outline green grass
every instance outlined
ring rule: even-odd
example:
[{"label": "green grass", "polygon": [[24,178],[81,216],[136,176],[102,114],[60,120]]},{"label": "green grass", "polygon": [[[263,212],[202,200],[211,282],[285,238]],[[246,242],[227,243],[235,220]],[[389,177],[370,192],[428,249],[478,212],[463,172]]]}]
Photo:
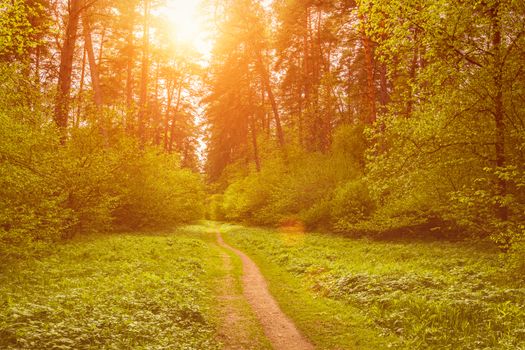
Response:
[{"label": "green grass", "polygon": [[272,349],[269,341],[264,334],[263,329],[253,310],[243,295],[243,290],[241,278],[243,270],[241,258],[229,251],[226,252],[232,260],[233,266],[233,274],[235,277],[235,284],[228,287],[234,290],[232,291],[242,297],[230,301],[232,307],[242,319],[238,326],[244,328],[239,333],[246,337],[248,340],[248,344],[244,348],[244,350],[254,349],[261,350],[268,350]]},{"label": "green grass", "polygon": [[[233,329],[227,329],[230,337],[233,338],[236,346],[242,342],[244,350],[268,350],[272,348],[254,312],[246,300],[243,296],[242,277],[242,261],[237,255],[228,250],[222,250],[216,243],[216,234],[219,227],[217,223],[210,221],[203,221],[199,224],[184,227],[184,231],[189,232],[200,237],[210,244],[210,248],[217,251],[218,255],[221,251],[229,256],[231,263],[232,284],[224,285],[224,278],[228,272],[222,267],[222,258],[218,265],[210,266],[212,273],[210,281],[210,286],[217,296],[224,292],[226,288],[231,295],[226,301],[222,300],[222,304],[229,303],[229,311],[235,313],[234,317],[238,321]],[[213,318],[216,324],[220,324],[224,315],[225,310],[220,308],[221,302],[218,299],[211,309]]]},{"label": "green grass", "polygon": [[[272,294],[305,335],[321,349],[525,349],[525,292],[523,279],[511,274],[500,261],[497,251],[463,243],[429,242],[378,242],[315,234],[285,233],[269,230],[203,223],[164,234],[125,234],[92,236],[53,246],[32,256],[14,256],[0,265],[0,349],[219,349],[223,346],[217,338],[217,330],[223,316],[216,297],[225,273],[220,249],[215,243],[215,232],[219,228],[228,242],[246,252],[255,260],[268,280]],[[231,307],[242,317],[244,331],[252,341],[249,349],[266,349],[270,348],[254,315],[244,299],[232,301]],[[230,253],[234,281],[232,292],[240,293],[241,264],[237,256]]]},{"label": "green grass", "polygon": [[217,349],[221,346],[215,339],[216,321],[214,314],[215,299],[213,288],[213,281],[219,273],[221,263],[217,247],[211,244],[208,235],[197,229],[187,228],[174,234],[156,235],[121,234],[86,238],[55,246],[55,251],[39,258],[28,258],[12,261],[0,270],[0,348],[13,349]]},{"label": "green grass", "polygon": [[258,264],[269,281],[270,289],[284,310],[320,349],[381,349],[385,348],[410,349],[525,349],[525,292],[523,280],[507,271],[498,256],[497,251],[464,243],[430,242],[379,242],[349,239],[327,235],[314,234],[282,233],[270,230],[224,225],[220,228],[229,243],[248,253]]}]

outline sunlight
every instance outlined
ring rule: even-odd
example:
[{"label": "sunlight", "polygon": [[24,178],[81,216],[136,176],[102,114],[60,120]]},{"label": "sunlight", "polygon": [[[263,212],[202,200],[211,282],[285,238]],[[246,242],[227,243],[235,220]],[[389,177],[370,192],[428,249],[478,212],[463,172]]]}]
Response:
[{"label": "sunlight", "polygon": [[197,0],[193,1],[183,0],[169,0],[166,6],[162,11],[164,15],[173,29],[173,40],[181,44],[191,46],[202,54],[206,53],[208,45],[207,44],[206,35],[203,24],[203,17],[201,8],[201,1]]}]

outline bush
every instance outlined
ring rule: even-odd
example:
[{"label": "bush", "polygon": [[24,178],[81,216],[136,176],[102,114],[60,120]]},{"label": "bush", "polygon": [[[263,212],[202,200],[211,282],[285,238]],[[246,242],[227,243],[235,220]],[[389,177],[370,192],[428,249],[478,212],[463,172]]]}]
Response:
[{"label": "bush", "polygon": [[364,158],[365,141],[362,127],[350,125],[343,125],[335,133],[332,151],[327,154],[312,152],[299,151],[290,147],[287,151],[286,156],[271,153],[269,159],[265,159],[260,172],[253,171],[249,174],[233,178],[224,193],[222,206],[226,219],[245,222],[258,225],[280,226],[282,221],[293,217],[309,229],[320,228],[327,228],[332,225],[331,202],[335,191],[340,184],[359,177],[362,173]]},{"label": "bush", "polygon": [[333,200],[331,212],[337,227],[343,227],[348,224],[354,224],[360,221],[367,220],[375,208],[375,204],[370,195],[366,182],[362,180],[355,180],[347,183],[337,189]]},{"label": "bush", "polygon": [[123,189],[117,206],[113,213],[117,226],[128,228],[153,228],[168,227],[202,218],[204,214],[204,188],[200,176],[186,169],[181,168],[178,156],[164,154],[154,149],[143,151],[128,161],[121,171],[121,181],[120,185]]},{"label": "bush", "polygon": [[67,142],[61,142],[60,134],[51,120],[51,111],[45,107],[52,105],[46,97],[36,93],[32,83],[21,78],[17,67],[10,68],[0,65],[0,180],[0,253],[5,254],[24,251],[16,247],[25,247],[38,242],[51,242],[80,233],[113,229],[115,224],[128,227],[165,227],[201,218],[203,213],[204,190],[200,175],[181,168],[178,155],[166,155],[158,150],[140,146],[137,141],[115,131],[107,138],[102,136],[97,126],[86,126],[69,129]]},{"label": "bush", "polygon": [[225,213],[223,207],[223,195],[221,194],[214,194],[209,196],[208,195],[207,205],[207,209],[206,218],[211,220],[220,221],[224,220],[225,218]]},{"label": "bush", "polygon": [[[477,179],[473,184],[451,194],[451,203],[454,210],[448,215],[463,228],[479,236],[489,237],[505,250],[509,250],[513,244],[520,244],[525,238],[524,226],[525,218],[525,172],[516,166],[509,166],[495,171],[486,167],[484,176]],[[495,179],[500,180],[505,180],[508,193],[504,196],[498,193],[498,189],[494,183]],[[498,216],[498,208],[506,208],[508,217],[504,219]]]},{"label": "bush", "polygon": [[59,166],[56,154],[58,147],[58,136],[53,127],[46,123],[45,111],[42,97],[31,92],[29,81],[14,79],[19,67],[15,65],[10,68],[0,65],[0,139],[0,207],[0,252],[6,254],[15,253],[8,247],[24,246],[33,241],[52,241],[60,238],[62,234],[76,224],[76,218],[72,210],[63,204],[67,201],[67,193],[61,190],[62,172],[58,170]]}]

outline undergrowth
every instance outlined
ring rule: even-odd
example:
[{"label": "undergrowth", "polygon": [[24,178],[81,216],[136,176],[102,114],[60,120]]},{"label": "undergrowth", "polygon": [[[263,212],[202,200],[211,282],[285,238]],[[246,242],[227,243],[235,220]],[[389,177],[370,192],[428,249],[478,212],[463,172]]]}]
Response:
[{"label": "undergrowth", "polygon": [[[357,240],[325,235],[277,232],[268,230],[243,228],[236,226],[225,226],[226,237],[231,243],[248,252],[259,260],[299,277],[311,290],[314,298],[327,298],[342,301],[350,307],[360,309],[374,327],[389,339],[390,347],[401,349],[525,349],[525,290],[522,277],[514,275],[505,267],[496,250],[464,243],[430,242],[377,242],[365,240]],[[326,318],[340,317],[335,315],[320,315]]]},{"label": "undergrowth", "polygon": [[189,236],[179,235],[117,235],[94,237],[56,246],[56,252],[45,257],[13,261],[0,272],[0,348],[6,349],[216,349],[220,346],[214,339],[215,326],[210,315],[213,299],[209,287],[208,274],[211,264],[217,264],[213,257],[202,259],[210,248],[203,240]]}]

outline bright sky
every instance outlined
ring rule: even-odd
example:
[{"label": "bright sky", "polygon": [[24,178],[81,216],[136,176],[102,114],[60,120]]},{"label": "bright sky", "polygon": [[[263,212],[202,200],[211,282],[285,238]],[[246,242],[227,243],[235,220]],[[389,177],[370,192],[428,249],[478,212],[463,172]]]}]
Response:
[{"label": "bright sky", "polygon": [[203,55],[205,59],[209,58],[211,47],[211,42],[206,28],[205,21],[206,20],[201,0],[167,0],[167,5],[161,12],[169,21],[173,28],[173,34],[176,41],[184,45],[188,45],[194,48]]}]

